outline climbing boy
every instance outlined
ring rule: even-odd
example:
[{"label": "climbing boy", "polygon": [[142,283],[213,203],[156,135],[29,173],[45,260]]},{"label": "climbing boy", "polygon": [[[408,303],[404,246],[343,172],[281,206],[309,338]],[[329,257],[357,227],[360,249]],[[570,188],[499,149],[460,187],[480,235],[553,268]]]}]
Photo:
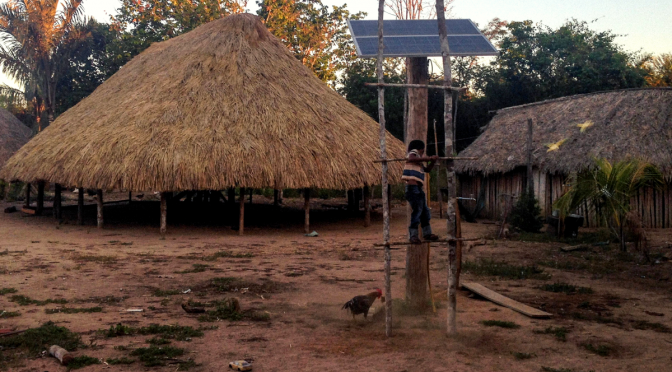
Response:
[{"label": "climbing boy", "polygon": [[[412,209],[410,226],[409,227],[409,239],[412,244],[417,244],[421,243],[418,226],[421,226],[424,240],[429,241],[434,241],[438,240],[438,236],[432,233],[430,222],[431,214],[426,202],[426,198],[423,187],[425,180],[425,174],[431,171],[438,159],[436,155],[429,157],[424,156],[425,145],[423,141],[419,140],[414,140],[409,143],[407,158],[403,172],[402,179],[406,182],[405,191],[405,197]],[[429,162],[426,167],[423,162]]]}]

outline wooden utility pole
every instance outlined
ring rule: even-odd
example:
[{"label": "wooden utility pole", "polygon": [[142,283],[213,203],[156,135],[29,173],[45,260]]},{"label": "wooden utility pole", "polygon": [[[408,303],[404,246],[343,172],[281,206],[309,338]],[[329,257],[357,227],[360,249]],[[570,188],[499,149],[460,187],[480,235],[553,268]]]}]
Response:
[{"label": "wooden utility pole", "polygon": [[[385,296],[386,300],[385,305],[385,331],[387,337],[391,336],[392,314],[391,271],[391,254],[389,242],[390,238],[390,221],[388,175],[388,165],[385,161],[382,165],[382,177],[383,221],[383,238],[385,246],[384,256]],[[377,73],[378,83],[384,84],[383,61],[384,44],[383,33],[383,21],[385,4],[385,0],[379,0],[378,17],[378,40]],[[384,87],[379,86],[378,92],[379,136],[381,155],[381,159],[387,159],[386,140],[386,128],[385,124],[384,95],[385,91]]]},{"label": "wooden utility pole", "polygon": [[[450,335],[457,333],[456,320],[457,265],[456,261],[457,257],[457,241],[451,241],[448,245],[448,287],[447,291],[448,299],[447,333]],[[444,0],[437,0],[436,7],[438,25],[441,49],[444,74],[444,86],[452,86],[452,81],[450,51],[447,34]],[[457,207],[456,190],[456,184],[454,168],[454,162],[450,160],[446,162],[448,197],[447,220],[447,229],[448,237],[453,239],[456,238],[457,226],[455,211]],[[444,93],[444,110],[445,156],[450,156],[454,155],[453,141],[453,135],[454,131],[452,119],[452,94]]]},{"label": "wooden utility pole", "polygon": [[[411,307],[417,309],[421,309],[427,306],[429,297],[427,287],[428,280],[427,261],[430,248],[425,244],[408,245],[406,256],[406,290],[405,297]],[[426,143],[428,130],[428,88],[422,87],[420,88],[409,88],[408,111],[408,126],[406,130],[406,147],[412,140],[420,140]],[[428,85],[429,80],[428,65],[428,57],[414,57],[409,59],[409,68],[407,72],[409,84],[424,86]],[[411,210],[409,205],[407,212],[409,222]]]},{"label": "wooden utility pole", "polygon": [[527,139],[527,183],[528,193],[530,196],[534,196],[534,188],[533,177],[532,164],[533,142],[533,122],[531,118],[528,118],[527,122],[528,126]]}]

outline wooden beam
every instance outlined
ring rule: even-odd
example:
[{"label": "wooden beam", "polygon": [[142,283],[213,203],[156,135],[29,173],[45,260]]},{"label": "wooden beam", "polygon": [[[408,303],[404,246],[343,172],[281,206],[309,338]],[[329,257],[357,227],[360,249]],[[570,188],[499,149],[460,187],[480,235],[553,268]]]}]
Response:
[{"label": "wooden beam", "polygon": [[504,296],[477,283],[463,282],[461,287],[479,295],[495,303],[508,308],[532,318],[549,318],[553,315],[521,303]]},{"label": "wooden beam", "polygon": [[104,204],[103,197],[103,190],[98,188],[97,193],[97,228],[102,230],[104,222],[103,215],[103,208]]},{"label": "wooden beam", "polygon": [[[436,166],[437,176],[436,186],[437,196],[437,200],[439,204],[439,218],[442,219],[443,217],[443,204],[442,195],[440,187],[440,178],[441,174],[440,169],[440,163]],[[435,143],[434,142],[435,148],[435,155],[439,157],[438,138],[436,123],[436,119],[433,122],[434,137]],[[430,289],[430,295],[431,293],[431,287]]]},{"label": "wooden beam", "polygon": [[239,213],[239,235],[242,236],[244,235],[244,217],[245,195],[245,188],[241,186],[240,190],[239,201],[240,212]]},{"label": "wooden beam", "polygon": [[77,223],[78,225],[82,225],[84,224],[83,220],[84,208],[84,188],[80,186],[78,189],[78,202],[77,219]]},{"label": "wooden beam", "polygon": [[[452,335],[457,334],[456,319],[457,265],[456,261],[457,257],[457,242],[449,242],[448,247],[448,285],[447,294],[448,300],[447,323],[447,334]],[[444,74],[444,86],[450,87],[452,83],[450,52],[447,34],[444,0],[436,0],[436,6],[437,18],[441,49]],[[457,222],[455,213],[456,203],[455,197],[457,197],[454,167],[453,161],[446,162],[448,197],[447,222],[447,231],[449,238],[456,238]],[[454,153],[453,142],[454,134],[454,129],[452,117],[452,95],[444,94],[444,128],[445,156],[452,156]]]},{"label": "wooden beam", "polygon": [[364,197],[365,219],[364,226],[367,227],[371,226],[371,199],[370,197],[371,191],[368,185],[363,188]]},{"label": "wooden beam", "polygon": [[310,231],[310,190],[311,189],[307,188],[304,191],[304,233],[309,235]]},{"label": "wooden beam", "polygon": [[[391,254],[389,245],[385,245],[384,264],[385,281],[384,286],[386,302],[385,303],[385,334],[389,337],[393,334],[391,333],[392,325],[392,304],[393,300],[391,290]],[[386,162],[382,164],[382,177],[383,219],[383,238],[385,243],[388,243],[390,238],[390,221],[389,198],[388,171],[388,164]],[[378,51],[376,67],[376,71],[379,84],[384,84],[383,57],[384,45],[383,33],[385,0],[379,0],[378,15]],[[386,141],[385,112],[384,108],[385,98],[385,90],[384,86],[378,86],[378,110],[380,150],[382,159],[387,159]]]},{"label": "wooden beam", "polygon": [[160,235],[165,236],[167,228],[167,201],[169,197],[169,193],[165,192],[161,192],[160,197]]},{"label": "wooden beam", "polygon": [[56,183],[54,187],[53,214],[54,218],[60,220],[61,218],[62,193],[62,188],[60,184]]},{"label": "wooden beam", "polygon": [[36,211],[36,215],[42,215],[44,208],[44,200],[45,182],[43,181],[39,181],[38,184],[37,205]]},{"label": "wooden beam", "polygon": [[469,89],[466,87],[458,87],[460,88],[454,87],[441,85],[419,84],[407,84],[379,83],[365,83],[365,86],[374,87],[395,87],[404,88],[419,89],[417,88],[424,89],[431,89],[452,90],[450,91],[461,92]]},{"label": "wooden beam", "polygon": [[279,191],[278,189],[274,189],[274,200],[273,205],[276,207],[280,206],[279,205]]}]

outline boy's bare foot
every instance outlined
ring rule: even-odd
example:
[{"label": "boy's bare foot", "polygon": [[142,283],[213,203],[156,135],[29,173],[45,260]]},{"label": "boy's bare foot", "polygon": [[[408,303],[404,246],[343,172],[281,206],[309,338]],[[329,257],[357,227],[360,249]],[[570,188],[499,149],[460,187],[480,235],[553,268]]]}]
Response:
[{"label": "boy's bare foot", "polygon": [[416,236],[410,238],[410,243],[413,244],[420,244],[423,242]]},{"label": "boy's bare foot", "polygon": [[434,234],[432,234],[424,236],[424,240],[429,241],[435,241],[439,240],[439,238],[438,236]]}]

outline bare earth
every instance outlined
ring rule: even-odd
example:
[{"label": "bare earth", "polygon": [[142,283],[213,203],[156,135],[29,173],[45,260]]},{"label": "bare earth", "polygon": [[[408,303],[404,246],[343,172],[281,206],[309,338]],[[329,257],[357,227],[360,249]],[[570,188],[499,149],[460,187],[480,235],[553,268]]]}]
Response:
[{"label": "bare earth", "polygon": [[[147,347],[145,335],[106,338],[96,331],[121,323],[135,327],[153,324],[175,324],[218,328],[205,330],[203,337],[171,343],[188,351],[182,359],[193,358],[197,365],[192,371],[224,371],[231,360],[252,359],[255,371],[541,371],[545,367],[566,371],[672,371],[672,334],[662,329],[637,329],[643,320],[672,328],[672,262],[662,259],[655,265],[633,262],[619,263],[618,269],[590,270],[584,267],[603,248],[593,247],[593,252],[559,253],[562,243],[530,243],[514,240],[488,240],[488,244],[464,253],[464,261],[492,258],[518,264],[534,264],[545,261],[574,263],[562,270],[541,266],[551,279],[509,280],[491,276],[476,277],[466,270],[460,280],[477,282],[514,299],[555,314],[552,319],[534,320],[461,291],[458,295],[458,337],[445,337],[446,247],[435,247],[431,253],[431,273],[439,308],[436,314],[394,314],[394,337],[385,338],[382,313],[365,322],[361,316],[355,321],[340,306],[352,297],[383,286],[383,254],[372,245],[381,241],[382,218],[376,213],[373,226],[364,229],[361,218],[333,217],[327,211],[310,226],[320,233],[318,238],[303,237],[301,216],[281,227],[254,226],[255,214],[247,215],[246,236],[240,237],[230,227],[170,225],[165,241],[158,234],[158,206],[155,220],[135,225],[112,222],[100,231],[93,226],[94,218],[87,218],[87,226],[76,226],[70,217],[60,226],[50,215],[38,217],[17,213],[0,215],[0,287],[15,288],[17,293],[35,299],[67,299],[68,305],[22,306],[10,301],[12,294],[0,295],[0,310],[21,312],[19,317],[0,318],[0,328],[26,329],[52,321],[82,335],[85,344],[95,345],[75,352],[103,359],[129,356],[130,351],[119,351],[113,346]],[[202,323],[179,306],[188,299],[204,302],[237,296],[242,307],[268,313],[270,322],[245,320]],[[53,357],[21,360],[9,369],[16,371],[65,371]],[[393,251],[393,298],[403,299],[405,250]],[[82,371],[176,371],[176,364],[147,368],[139,362],[129,365],[92,365]],[[211,287],[212,278],[235,277],[247,284],[248,291],[222,292]],[[557,282],[592,288],[593,294],[568,294],[543,291],[538,287]],[[495,225],[463,223],[464,237],[492,237]],[[405,237],[405,207],[394,207],[392,231],[395,241]],[[659,256],[670,253],[671,231],[650,231]],[[45,314],[45,309],[103,306],[103,313]],[[566,343],[551,335],[533,332],[551,327],[567,327]],[[516,330],[482,325],[481,320],[511,321],[521,326]],[[206,262],[202,258],[220,252],[254,254],[248,258],[220,257]],[[585,344],[610,346],[610,355],[603,357],[587,350]],[[445,221],[435,217],[433,225],[437,234],[445,233]],[[155,289],[181,291],[178,295],[156,297]],[[203,272],[177,273],[194,268],[194,264],[208,265]],[[513,353],[530,353],[530,359],[517,360]],[[123,312],[131,308],[142,308],[142,313]],[[103,300],[108,296],[119,298],[120,302]]]}]

